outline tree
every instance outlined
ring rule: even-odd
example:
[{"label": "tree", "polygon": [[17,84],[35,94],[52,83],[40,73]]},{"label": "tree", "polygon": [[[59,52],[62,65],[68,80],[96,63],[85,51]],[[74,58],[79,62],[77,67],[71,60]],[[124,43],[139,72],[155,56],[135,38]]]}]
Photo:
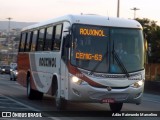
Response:
[{"label": "tree", "polygon": [[140,22],[143,28],[143,31],[146,36],[147,41],[150,46],[149,46],[151,50],[150,52],[151,52],[149,57],[148,58],[149,62],[152,63],[160,63],[160,51],[159,53],[160,49],[160,26],[158,26],[156,21],[150,20],[147,18],[139,19],[138,17],[136,20]]}]

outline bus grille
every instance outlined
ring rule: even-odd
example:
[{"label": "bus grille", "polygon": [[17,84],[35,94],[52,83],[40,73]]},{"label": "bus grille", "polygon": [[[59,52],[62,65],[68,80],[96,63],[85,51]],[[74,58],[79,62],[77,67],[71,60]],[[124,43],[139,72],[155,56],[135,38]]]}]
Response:
[{"label": "bus grille", "polygon": [[123,100],[127,99],[128,95],[127,93],[110,93],[112,94],[108,93],[108,94],[100,92],[94,93],[96,92],[89,92],[89,95],[91,99],[96,99],[100,100],[106,98],[114,98],[116,100]]}]

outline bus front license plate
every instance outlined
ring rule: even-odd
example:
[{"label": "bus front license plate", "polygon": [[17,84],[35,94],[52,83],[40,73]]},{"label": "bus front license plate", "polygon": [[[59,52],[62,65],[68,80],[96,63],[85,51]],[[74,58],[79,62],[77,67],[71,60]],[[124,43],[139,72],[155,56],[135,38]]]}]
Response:
[{"label": "bus front license plate", "polygon": [[114,103],[116,101],[114,99],[110,98],[105,98],[107,99],[102,99],[102,103]]}]

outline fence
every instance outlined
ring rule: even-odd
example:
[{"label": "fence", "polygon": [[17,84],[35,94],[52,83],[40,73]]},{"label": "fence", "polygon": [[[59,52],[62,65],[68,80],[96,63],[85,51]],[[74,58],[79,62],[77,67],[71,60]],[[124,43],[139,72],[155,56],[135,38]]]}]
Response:
[{"label": "fence", "polygon": [[160,64],[156,64],[150,63],[148,64],[146,64],[145,68],[146,76],[146,80],[149,81],[160,81]]}]

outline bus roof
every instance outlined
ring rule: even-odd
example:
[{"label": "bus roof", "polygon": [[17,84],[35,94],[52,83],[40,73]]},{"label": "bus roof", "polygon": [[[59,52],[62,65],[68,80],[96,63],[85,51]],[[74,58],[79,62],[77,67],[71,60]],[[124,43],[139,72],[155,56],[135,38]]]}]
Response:
[{"label": "bus roof", "polygon": [[63,21],[68,21],[72,24],[76,23],[83,24],[95,25],[104,26],[115,27],[132,28],[137,28],[142,29],[142,27],[139,22],[138,22],[135,20],[130,19],[126,19],[110,17],[103,16],[97,15],[87,15],[81,14],[83,15],[67,15],[57,18],[49,20],[35,24],[24,28],[21,30],[23,31],[31,29],[36,28],[43,26],[52,24],[59,23]]}]

